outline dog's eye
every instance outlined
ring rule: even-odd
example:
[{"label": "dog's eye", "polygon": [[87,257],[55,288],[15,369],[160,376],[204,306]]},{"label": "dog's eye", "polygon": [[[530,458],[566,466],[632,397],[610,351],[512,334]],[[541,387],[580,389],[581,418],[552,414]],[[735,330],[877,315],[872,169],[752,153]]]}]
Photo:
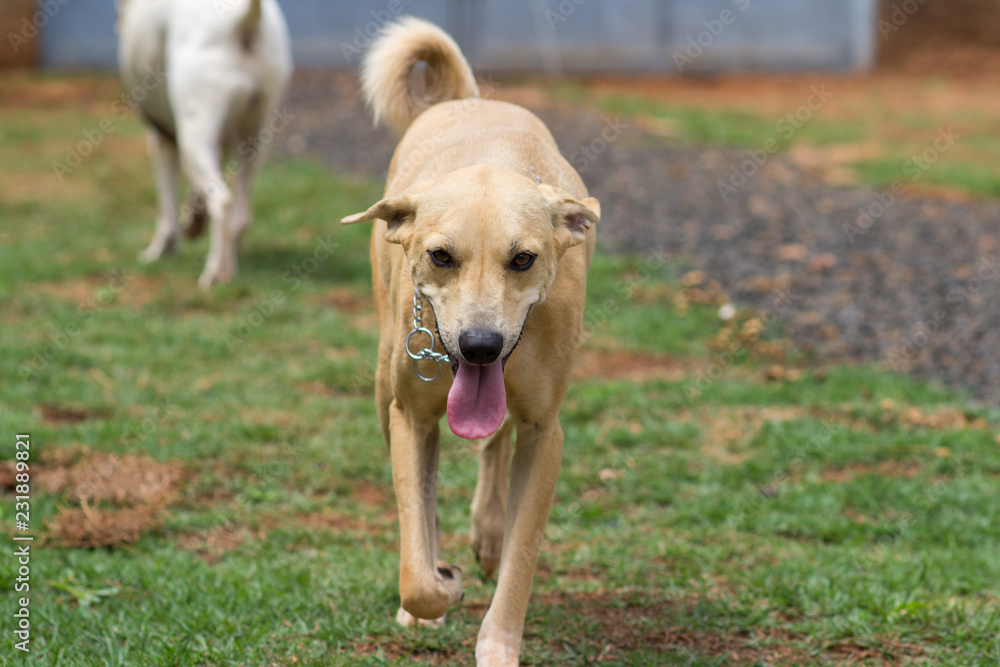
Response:
[{"label": "dog's eye", "polygon": [[449,253],[442,249],[436,249],[438,250],[428,251],[433,262],[440,267],[450,267],[454,266],[454,261]]},{"label": "dog's eye", "polygon": [[536,257],[534,254],[523,252],[515,256],[511,262],[511,268],[518,270],[526,270],[531,267]]}]

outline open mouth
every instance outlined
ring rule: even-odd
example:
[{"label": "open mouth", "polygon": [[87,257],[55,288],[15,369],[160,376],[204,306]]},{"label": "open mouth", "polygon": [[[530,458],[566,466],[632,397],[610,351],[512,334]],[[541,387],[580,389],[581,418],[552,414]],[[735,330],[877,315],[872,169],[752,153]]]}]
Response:
[{"label": "open mouth", "polygon": [[442,340],[442,346],[449,355],[454,379],[447,401],[447,414],[449,426],[453,432],[460,437],[468,439],[478,439],[490,436],[499,428],[506,413],[506,392],[503,373],[507,361],[517,345],[502,358],[489,364],[474,364],[465,361],[445,347]]}]

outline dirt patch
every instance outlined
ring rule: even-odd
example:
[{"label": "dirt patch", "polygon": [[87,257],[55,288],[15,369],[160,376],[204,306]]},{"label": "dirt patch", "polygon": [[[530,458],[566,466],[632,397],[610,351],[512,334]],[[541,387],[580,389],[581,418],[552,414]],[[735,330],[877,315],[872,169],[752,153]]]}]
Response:
[{"label": "dirt patch", "polygon": [[825,481],[843,483],[852,482],[857,476],[874,475],[887,478],[902,478],[909,479],[917,476],[924,470],[924,464],[914,461],[887,460],[877,463],[853,463],[841,468],[824,471],[821,478]]},{"label": "dirt patch", "polygon": [[134,543],[146,532],[161,524],[158,517],[163,505],[145,505],[112,509],[100,509],[92,507],[84,501],[80,507],[63,507],[56,516],[46,522],[48,533],[47,538],[61,546],[83,548],[106,547]]},{"label": "dirt patch", "polygon": [[265,530],[292,525],[299,525],[313,529],[326,530],[333,532],[370,533],[380,532],[384,527],[379,524],[373,524],[362,518],[352,517],[334,513],[326,509],[318,513],[298,514],[287,518],[271,517],[263,523]]},{"label": "dirt patch", "polygon": [[[105,453],[94,453],[84,448],[57,450],[32,466],[32,484],[44,493],[63,496],[67,503],[45,524],[47,531],[44,538],[62,546],[88,548],[133,543],[145,532],[159,525],[159,514],[177,498],[178,487],[184,475],[183,467],[177,462],[162,463],[142,455],[129,454],[122,456]],[[0,487],[13,488],[14,471],[10,461],[0,466]]]},{"label": "dirt patch", "polygon": [[321,305],[335,308],[340,311],[349,314],[372,310],[374,309],[374,305],[371,296],[362,295],[345,288],[333,288],[321,296]]},{"label": "dirt patch", "polygon": [[109,274],[88,276],[76,279],[53,282],[37,283],[29,287],[30,291],[43,294],[67,303],[76,303],[83,307],[97,311],[115,304],[128,306],[134,308],[141,308],[151,301],[160,293],[163,283],[162,279],[115,270]]},{"label": "dirt patch", "polygon": [[355,644],[348,652],[351,656],[373,656],[380,653],[388,659],[387,664],[393,664],[402,659],[406,659],[406,664],[414,664],[438,666],[443,665],[470,664],[474,661],[474,642],[469,639],[465,639],[457,646],[453,644],[443,648],[438,647],[420,646],[410,643],[403,643],[406,639],[402,639],[394,641],[380,641],[376,639]]},{"label": "dirt patch", "polygon": [[78,405],[66,405],[44,404],[36,407],[36,411],[44,423],[52,425],[65,424],[73,424],[87,421],[107,418],[110,413],[107,409],[88,408]]},{"label": "dirt patch", "polygon": [[941,410],[926,411],[916,407],[910,407],[904,409],[899,416],[900,423],[910,427],[937,430],[984,429],[988,427],[985,420],[964,411],[950,408]]},{"label": "dirt patch", "polygon": [[873,160],[881,157],[884,149],[880,144],[872,143],[844,144],[829,146],[813,146],[806,144],[792,146],[788,152],[788,159],[811,177],[832,185],[851,185],[856,180],[849,168],[852,164],[866,160]]},{"label": "dirt patch", "polygon": [[[60,201],[80,201],[92,199],[99,191],[92,181],[81,179],[65,179],[61,182],[50,172],[13,172],[13,165],[8,163],[0,166],[0,172],[3,176],[5,186],[0,196],[0,201],[12,204],[19,204]],[[19,146],[12,147],[10,158],[12,162],[18,162],[18,153],[31,151],[32,153],[57,154],[63,146],[55,146],[53,142],[31,143],[30,149]],[[32,238],[31,230],[23,230],[24,238]]]},{"label": "dirt patch", "polygon": [[359,504],[369,507],[382,507],[392,504],[394,496],[384,488],[368,481],[362,481],[356,485],[351,495]]},{"label": "dirt patch", "polygon": [[583,350],[577,356],[574,374],[575,379],[599,378],[607,380],[623,380],[633,382],[641,382],[657,380],[672,382],[680,381],[694,370],[692,364],[681,362],[676,358],[631,351]]},{"label": "dirt patch", "polygon": [[243,545],[255,542],[266,542],[270,533],[279,529],[285,530],[303,528],[327,531],[338,534],[349,533],[355,535],[374,535],[386,533],[395,528],[395,516],[387,517],[381,516],[375,521],[339,514],[326,509],[320,512],[285,515],[268,515],[251,525],[230,523],[213,527],[203,531],[181,533],[176,536],[177,545],[182,549],[193,552],[208,563],[217,563],[230,552]]},{"label": "dirt patch", "polygon": [[764,407],[748,406],[704,411],[699,416],[688,415],[688,420],[694,419],[705,426],[701,438],[701,450],[714,462],[729,465],[735,465],[743,462],[750,454],[747,446],[766,422],[783,422],[812,416],[807,410],[793,406],[784,406]]},{"label": "dirt patch", "polygon": [[48,108],[62,110],[74,106],[78,108],[83,105],[94,105],[106,110],[110,107],[110,101],[122,92],[121,85],[116,77],[86,75],[56,78],[31,72],[22,73],[6,73],[0,87],[0,107],[7,110]]},{"label": "dirt patch", "polygon": [[62,491],[75,501],[108,502],[117,505],[167,505],[176,498],[178,484],[183,476],[183,468],[177,463],[161,463],[143,455],[128,454],[122,457],[104,453],[93,453],[66,470],[66,484]]},{"label": "dirt patch", "polygon": [[266,533],[262,530],[252,532],[247,526],[237,526],[225,525],[215,527],[207,531],[196,533],[185,533],[177,536],[177,545],[184,550],[194,552],[202,559],[211,564],[217,563],[228,553],[247,542],[256,539],[261,541],[266,540]]}]

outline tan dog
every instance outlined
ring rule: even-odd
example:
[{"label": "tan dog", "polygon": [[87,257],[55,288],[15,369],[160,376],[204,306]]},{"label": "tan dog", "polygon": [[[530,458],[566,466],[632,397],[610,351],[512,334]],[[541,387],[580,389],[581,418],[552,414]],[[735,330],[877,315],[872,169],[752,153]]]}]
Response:
[{"label": "tan dog", "polygon": [[[348,224],[374,220],[371,255],[380,337],[376,398],[384,437],[389,445],[401,529],[400,623],[440,623],[447,609],[461,599],[461,571],[441,561],[436,496],[440,417],[446,413],[453,432],[464,438],[481,438],[480,474],[472,507],[472,542],[479,561],[488,574],[500,566],[496,593],[479,633],[476,654],[479,666],[517,665],[524,622],[536,560],[552,502],[561,461],[563,433],[557,416],[573,370],[584,308],[587,271],[593,254],[599,209],[541,121],[525,109],[504,102],[480,100],[473,74],[455,43],[436,26],[411,18],[389,27],[366,55],[362,84],[376,115],[404,133],[390,166],[385,198],[364,212],[343,219]],[[450,358],[453,381],[446,369],[436,381],[423,382],[414,369],[431,378],[437,370],[433,361],[413,362],[407,354],[407,337],[413,329],[414,289],[432,307],[423,309],[422,326],[434,330]],[[425,61],[429,108],[410,90],[411,71],[419,61]],[[433,338],[422,332],[409,341],[412,353],[431,345]],[[518,443],[510,467],[509,492],[506,471],[515,427]]]}]

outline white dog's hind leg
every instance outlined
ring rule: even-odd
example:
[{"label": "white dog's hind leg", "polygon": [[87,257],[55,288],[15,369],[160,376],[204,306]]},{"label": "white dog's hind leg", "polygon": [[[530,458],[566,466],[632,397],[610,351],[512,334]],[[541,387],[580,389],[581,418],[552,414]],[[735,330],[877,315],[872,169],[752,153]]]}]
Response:
[{"label": "white dog's hind leg", "polygon": [[231,237],[235,239],[235,244],[231,249],[233,266],[236,266],[236,253],[240,240],[252,221],[252,202],[253,186],[258,160],[257,154],[240,156],[239,169],[234,186],[234,201],[232,213],[229,221]]},{"label": "white dog's hind leg", "polygon": [[166,253],[171,253],[176,250],[178,239],[177,217],[178,213],[177,198],[179,171],[179,160],[177,146],[154,128],[147,131],[147,142],[158,190],[159,210],[154,235],[149,245],[138,257],[144,262],[153,262]]},{"label": "white dog's hind leg", "polygon": [[184,161],[185,170],[195,190],[203,194],[208,212],[210,229],[210,248],[205,267],[199,279],[199,285],[207,290],[213,283],[225,283],[231,281],[236,272],[235,255],[235,240],[232,236],[230,219],[233,211],[233,197],[220,169],[221,149],[218,145],[218,135],[204,124],[195,121],[191,125],[199,130],[182,130],[179,134],[180,148]]}]

